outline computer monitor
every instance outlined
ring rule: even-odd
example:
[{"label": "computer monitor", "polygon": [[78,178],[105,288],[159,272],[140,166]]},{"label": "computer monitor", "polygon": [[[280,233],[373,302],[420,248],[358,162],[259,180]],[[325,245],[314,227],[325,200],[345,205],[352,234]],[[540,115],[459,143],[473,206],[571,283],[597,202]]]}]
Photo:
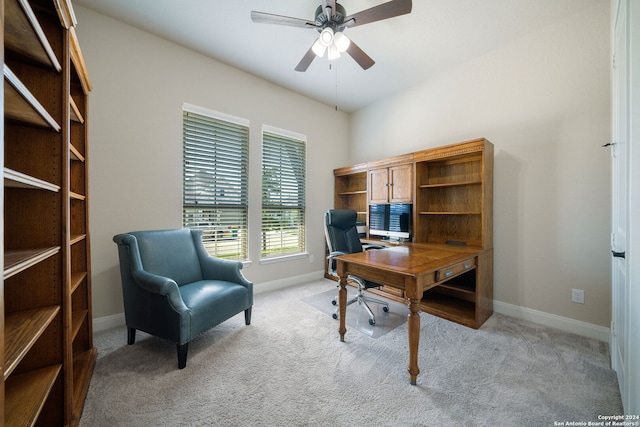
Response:
[{"label": "computer monitor", "polygon": [[371,204],[369,207],[369,232],[370,236],[379,236],[384,238],[411,239],[411,234],[412,204]]}]

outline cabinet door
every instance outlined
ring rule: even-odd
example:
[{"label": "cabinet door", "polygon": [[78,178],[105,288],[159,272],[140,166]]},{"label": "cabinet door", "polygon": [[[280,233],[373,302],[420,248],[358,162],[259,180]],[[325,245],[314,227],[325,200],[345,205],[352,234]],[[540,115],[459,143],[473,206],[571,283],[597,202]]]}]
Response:
[{"label": "cabinet door", "polygon": [[389,203],[411,203],[413,199],[412,195],[413,181],[413,168],[411,164],[403,165],[389,168]]},{"label": "cabinet door", "polygon": [[369,170],[369,203],[380,204],[388,203],[389,193],[389,172],[388,168]]}]

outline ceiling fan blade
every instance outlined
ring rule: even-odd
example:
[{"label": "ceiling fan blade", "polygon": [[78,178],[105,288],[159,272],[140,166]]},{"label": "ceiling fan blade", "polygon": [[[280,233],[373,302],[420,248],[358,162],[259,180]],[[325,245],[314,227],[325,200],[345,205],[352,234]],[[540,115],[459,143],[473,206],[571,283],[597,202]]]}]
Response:
[{"label": "ceiling fan blade", "polygon": [[370,57],[358,46],[351,40],[350,44],[346,51],[364,70],[366,70],[375,64],[375,61]]},{"label": "ceiling fan blade", "polygon": [[315,22],[310,21],[303,19],[290,17],[262,12],[252,11],[251,14],[251,18],[254,23],[259,23],[274,24],[291,26],[305,28],[316,28]]},{"label": "ceiling fan blade", "polygon": [[[312,51],[313,45],[312,45],[295,68],[295,71],[301,72],[305,72],[308,68],[317,55]],[[314,43],[315,45],[315,40]]]},{"label": "ceiling fan blade", "polygon": [[412,0],[393,0],[348,16],[346,17],[344,22],[346,27],[351,28],[361,25],[382,20],[393,17],[410,13],[412,9]]}]

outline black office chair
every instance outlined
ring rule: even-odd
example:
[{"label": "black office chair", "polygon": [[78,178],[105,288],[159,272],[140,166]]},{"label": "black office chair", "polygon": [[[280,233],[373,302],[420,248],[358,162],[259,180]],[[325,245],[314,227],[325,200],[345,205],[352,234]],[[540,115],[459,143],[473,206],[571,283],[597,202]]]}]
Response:
[{"label": "black office chair", "polygon": [[[325,221],[324,225],[327,242],[329,250],[329,273],[334,276],[338,277],[336,270],[336,262],[335,258],[340,255],[352,253],[362,252],[363,248],[356,228],[357,214],[355,210],[330,210],[325,213]],[[380,287],[382,285],[367,281],[349,274],[348,279],[357,284],[357,291],[356,295],[347,299],[347,306],[356,302],[364,307],[370,316],[369,323],[375,326],[375,315],[367,303],[372,303],[381,304],[385,312],[389,312],[389,304],[382,300],[364,296],[364,290],[376,287]],[[338,306],[332,317],[338,320]],[[367,249],[374,249],[383,248],[383,246],[371,246]],[[337,306],[338,301],[337,297],[331,302]]]}]

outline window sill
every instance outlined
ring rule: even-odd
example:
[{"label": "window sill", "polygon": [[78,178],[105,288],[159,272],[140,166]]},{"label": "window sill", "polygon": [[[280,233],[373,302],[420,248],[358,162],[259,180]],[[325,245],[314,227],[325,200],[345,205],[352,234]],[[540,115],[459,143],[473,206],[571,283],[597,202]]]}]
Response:
[{"label": "window sill", "polygon": [[263,258],[259,261],[261,265],[271,264],[302,259],[309,257],[309,254],[305,252],[306,253],[299,253],[295,254],[269,258]]}]

